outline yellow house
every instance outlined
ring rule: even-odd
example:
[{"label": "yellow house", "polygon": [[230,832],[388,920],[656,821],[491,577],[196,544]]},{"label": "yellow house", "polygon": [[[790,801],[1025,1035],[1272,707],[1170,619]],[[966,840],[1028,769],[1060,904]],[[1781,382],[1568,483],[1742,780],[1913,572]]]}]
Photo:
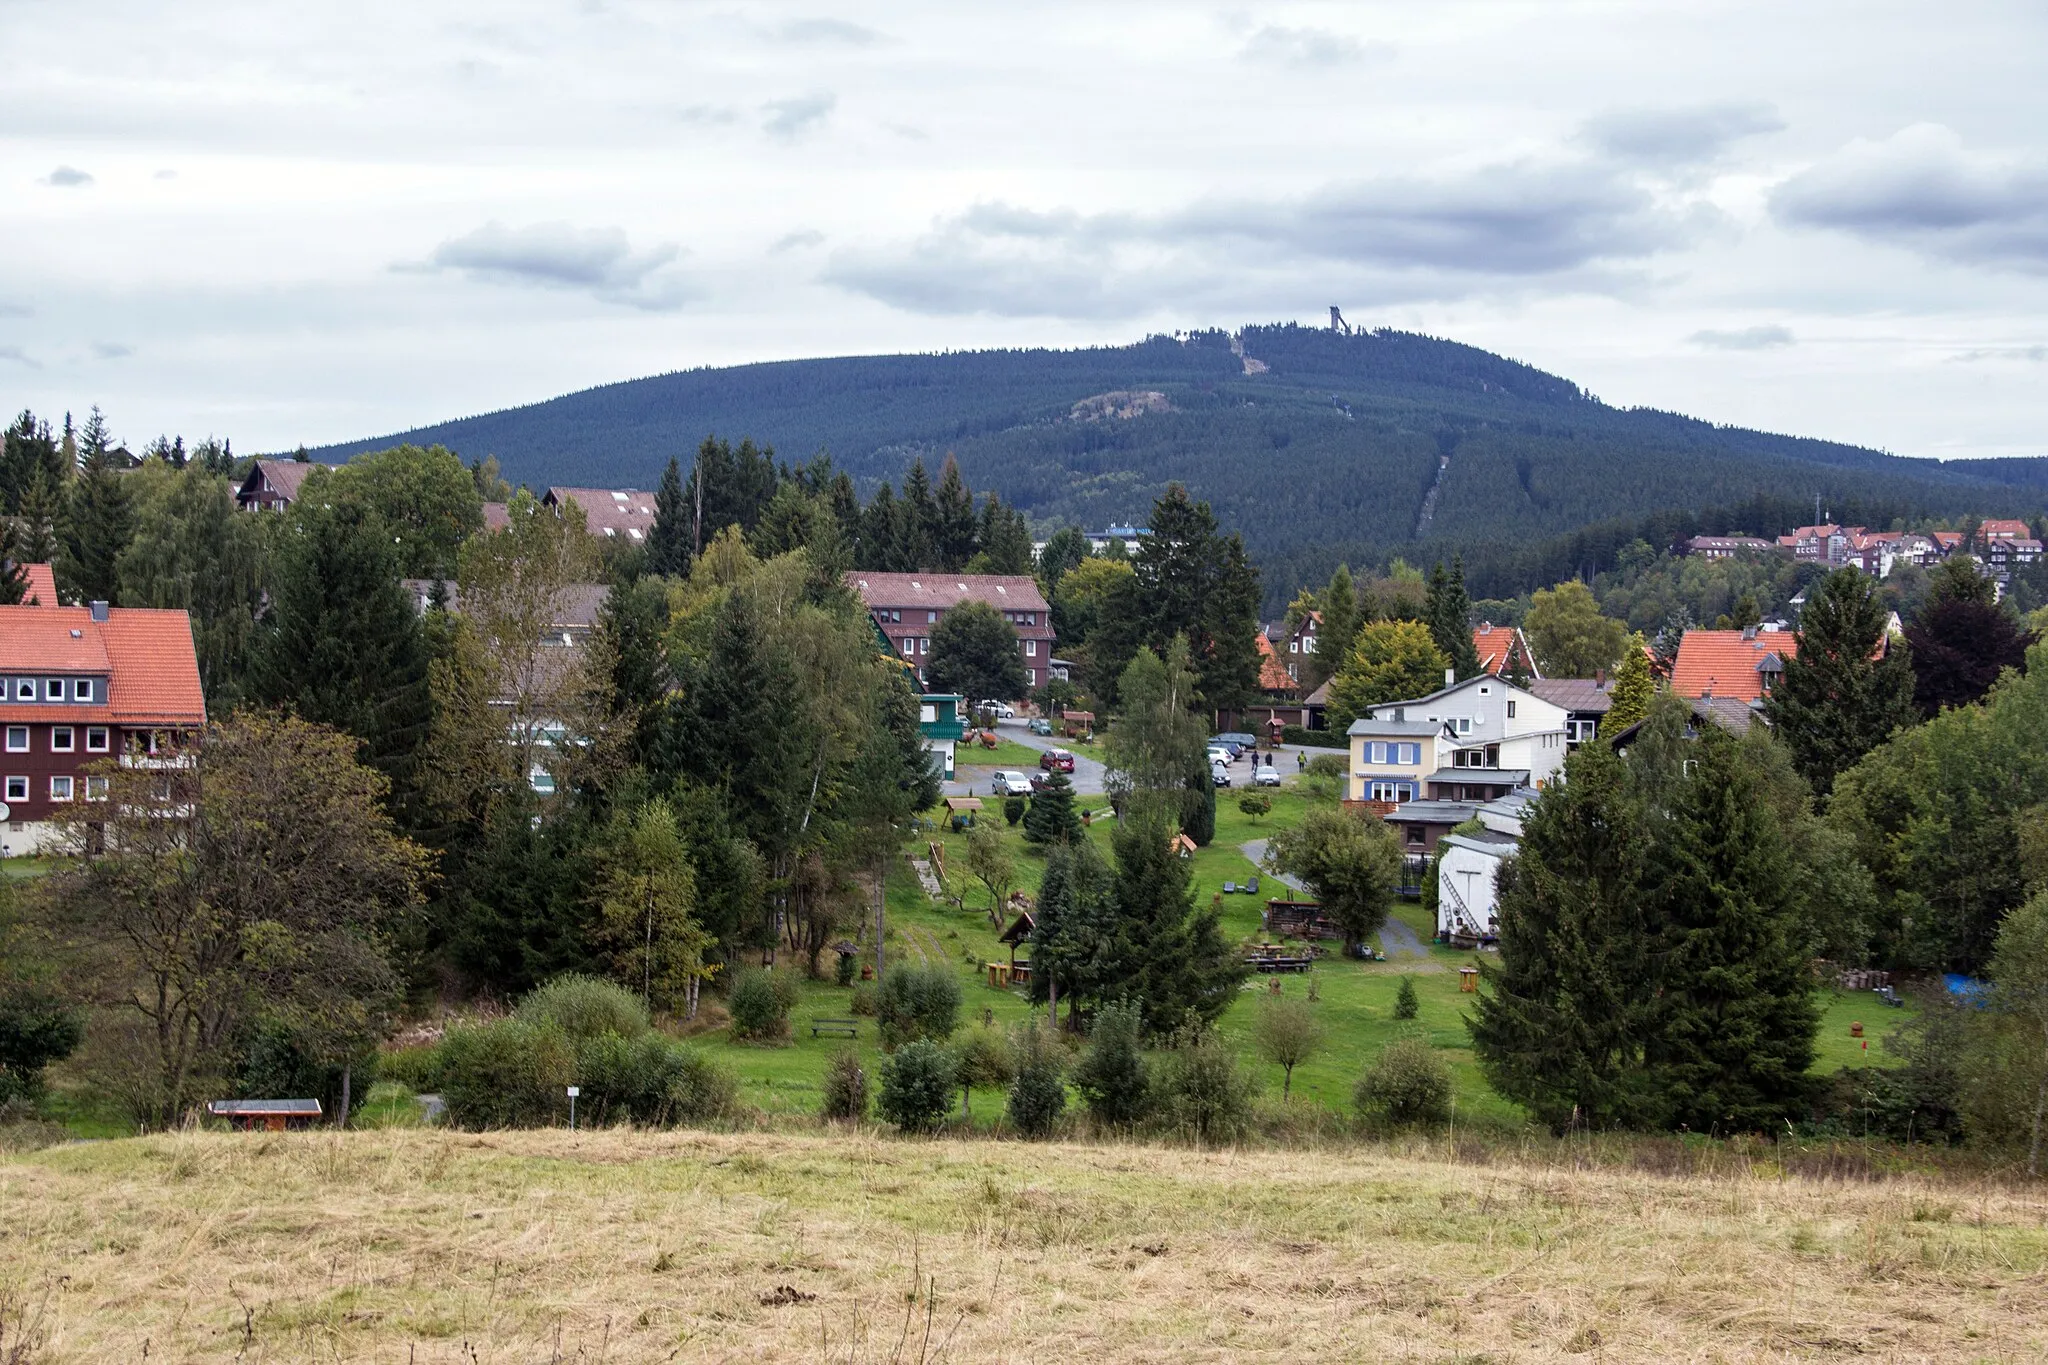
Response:
[{"label": "yellow house", "polygon": [[1346,797],[1352,801],[1400,804],[1423,797],[1425,780],[1443,765],[1439,747],[1444,727],[1440,721],[1397,719],[1380,720],[1364,717],[1354,721],[1347,733],[1351,748]]}]

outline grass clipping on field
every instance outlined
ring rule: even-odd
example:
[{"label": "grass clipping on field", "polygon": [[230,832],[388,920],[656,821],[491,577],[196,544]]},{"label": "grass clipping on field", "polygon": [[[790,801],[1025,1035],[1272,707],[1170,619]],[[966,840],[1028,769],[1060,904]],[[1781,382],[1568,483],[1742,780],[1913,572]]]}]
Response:
[{"label": "grass clipping on field", "polygon": [[454,1362],[1224,1360],[1265,1353],[1292,1359],[1454,1361],[1831,1359],[2048,1359],[2048,1202],[2030,1188],[1914,1180],[1845,1183],[1755,1175],[1707,1178],[1450,1161],[1441,1143],[1328,1152],[893,1140],[857,1134],[538,1132],[480,1134],[393,1130],[279,1135],[189,1134],[65,1146],[0,1160],[0,1360],[29,1364],[155,1360]]}]

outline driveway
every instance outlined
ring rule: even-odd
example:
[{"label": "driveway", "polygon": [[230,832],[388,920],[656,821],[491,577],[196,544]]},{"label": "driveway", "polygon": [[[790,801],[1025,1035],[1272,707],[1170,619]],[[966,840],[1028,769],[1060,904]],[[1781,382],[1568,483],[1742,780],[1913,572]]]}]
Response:
[{"label": "driveway", "polygon": [[[1075,768],[1069,777],[1077,794],[1098,796],[1104,793],[1105,766],[1098,758],[1090,757],[1085,747],[1077,747],[1057,736],[1040,736],[1029,733],[1025,719],[998,722],[997,731],[1000,737],[1041,752],[1055,748],[1066,748],[1075,756]],[[987,778],[980,779],[984,794],[987,786]]]}]

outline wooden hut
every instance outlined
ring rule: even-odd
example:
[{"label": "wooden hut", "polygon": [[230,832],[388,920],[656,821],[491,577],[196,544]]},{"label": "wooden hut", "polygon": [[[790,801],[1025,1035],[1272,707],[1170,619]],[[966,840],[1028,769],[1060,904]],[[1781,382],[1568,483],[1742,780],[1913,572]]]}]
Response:
[{"label": "wooden hut", "polygon": [[210,1101],[207,1107],[210,1116],[228,1120],[234,1127],[246,1131],[257,1130],[279,1132],[292,1128],[303,1128],[319,1121],[324,1111],[318,1099],[233,1099]]},{"label": "wooden hut", "polygon": [[1333,940],[1341,938],[1341,930],[1323,911],[1320,902],[1269,899],[1263,914],[1265,932],[1276,937],[1316,940]]},{"label": "wooden hut", "polygon": [[975,813],[983,809],[983,803],[979,798],[968,796],[945,797],[945,804],[949,814],[949,822],[952,829],[956,832],[962,831],[974,824]]}]

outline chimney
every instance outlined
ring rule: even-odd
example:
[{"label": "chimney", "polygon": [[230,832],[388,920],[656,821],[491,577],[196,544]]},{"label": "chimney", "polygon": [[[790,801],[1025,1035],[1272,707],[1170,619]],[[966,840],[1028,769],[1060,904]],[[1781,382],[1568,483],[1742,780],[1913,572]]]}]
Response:
[{"label": "chimney", "polygon": [[1745,641],[1754,641],[1758,635],[1757,627],[1753,626],[1743,628],[1742,637]]},{"label": "chimney", "polygon": [[109,618],[109,602],[102,600],[95,600],[90,603],[90,614],[92,622],[105,623]]},{"label": "chimney", "polygon": [[1444,686],[1448,688],[1454,685],[1456,681],[1455,669],[1451,667],[1445,668]]}]

